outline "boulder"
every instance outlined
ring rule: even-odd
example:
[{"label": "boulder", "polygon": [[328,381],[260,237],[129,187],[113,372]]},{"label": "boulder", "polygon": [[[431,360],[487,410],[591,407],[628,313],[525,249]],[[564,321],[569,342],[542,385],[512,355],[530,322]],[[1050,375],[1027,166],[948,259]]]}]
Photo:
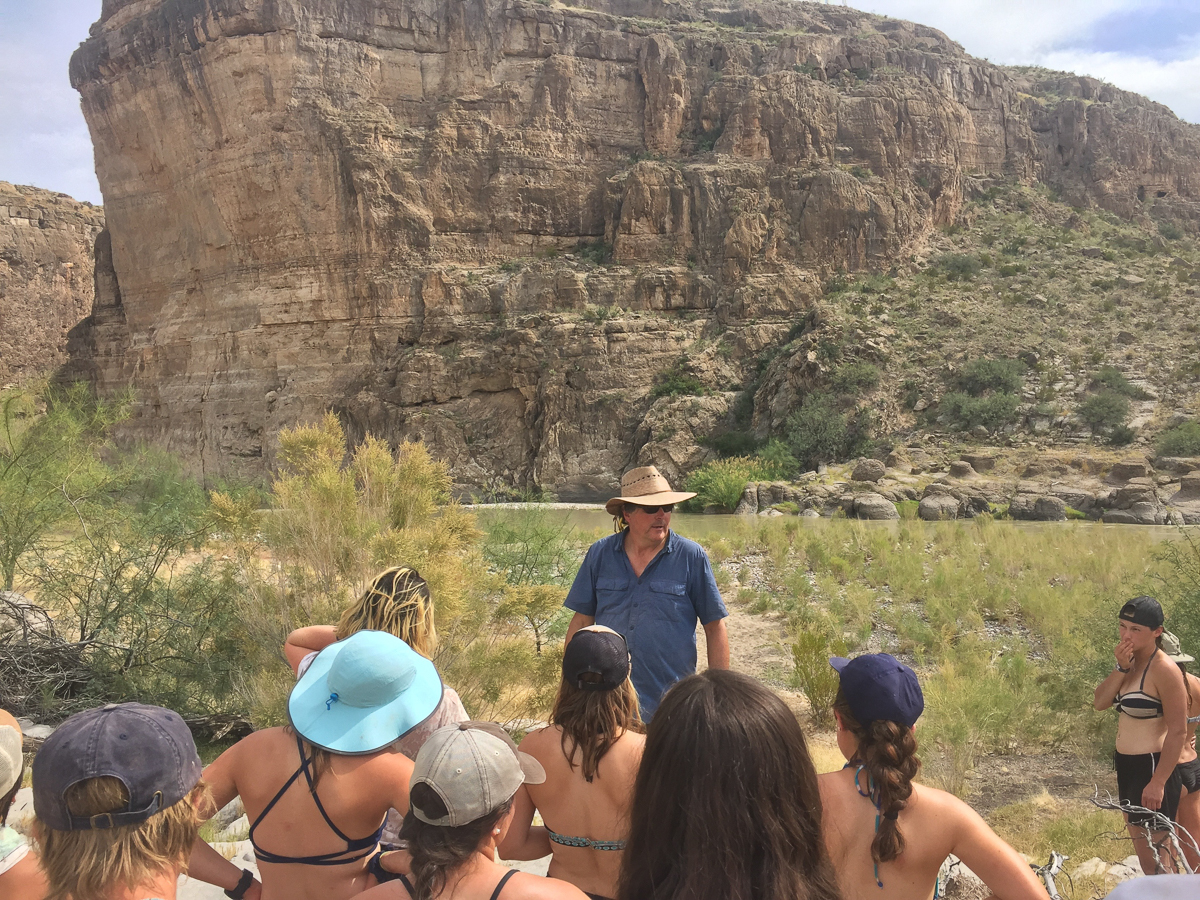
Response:
[{"label": "boulder", "polygon": [[1149,478],[1133,478],[1123,486],[1111,492],[1109,496],[1109,506],[1118,509],[1127,509],[1138,502],[1157,503],[1156,485]]},{"label": "boulder", "polygon": [[1062,521],[1066,519],[1065,509],[1066,505],[1064,501],[1056,496],[1028,494],[1017,494],[1010,503],[1009,514],[1013,519],[1031,521]]},{"label": "boulder", "polygon": [[853,514],[856,518],[870,520],[893,520],[899,518],[899,514],[894,504],[886,498],[876,493],[860,493],[854,495],[853,508]]},{"label": "boulder", "polygon": [[1124,509],[1118,509],[1106,511],[1101,520],[1107,524],[1121,524],[1150,525],[1165,524],[1167,516],[1165,511],[1155,503],[1143,501],[1139,501]]},{"label": "boulder", "polygon": [[994,456],[982,454],[963,454],[962,460],[970,464],[974,471],[978,473],[984,473],[990,471],[994,468],[996,460]]},{"label": "boulder", "polygon": [[950,463],[949,473],[952,478],[965,478],[973,476],[977,474],[975,470],[970,463],[964,460],[957,460]]},{"label": "boulder", "polygon": [[1200,458],[1192,457],[1158,457],[1153,460],[1153,467],[1159,471],[1168,473],[1177,477],[1200,470]]},{"label": "boulder", "polygon": [[1136,459],[1115,463],[1109,473],[1109,481],[1113,483],[1125,482],[1137,478],[1146,478],[1149,474],[1149,467],[1145,461]]},{"label": "boulder", "polygon": [[860,482],[878,482],[886,473],[886,467],[884,463],[876,459],[868,458],[862,458],[856,463],[852,472],[852,480]]},{"label": "boulder", "polygon": [[739,501],[734,511],[735,515],[755,515],[758,511],[758,484],[752,482],[747,484]]},{"label": "boulder", "polygon": [[918,507],[918,517],[926,521],[934,521],[954,519],[958,517],[960,505],[960,501],[946,492],[945,494],[930,494],[921,500]]}]

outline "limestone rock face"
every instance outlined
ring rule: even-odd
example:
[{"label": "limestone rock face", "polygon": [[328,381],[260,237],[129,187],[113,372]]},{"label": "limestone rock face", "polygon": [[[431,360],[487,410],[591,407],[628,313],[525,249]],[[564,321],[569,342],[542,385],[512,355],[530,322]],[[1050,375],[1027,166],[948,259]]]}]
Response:
[{"label": "limestone rock face", "polygon": [[[351,434],[425,440],[464,486],[537,485],[568,499],[606,494],[629,465],[651,463],[680,475],[704,456],[666,433],[698,435],[724,415],[729,393],[752,379],[754,361],[812,313],[823,279],[836,269],[882,269],[912,254],[935,228],[954,221],[971,178],[1053,179],[1066,194],[1124,209],[1140,188],[1164,181],[1185,216],[1200,195],[1194,127],[1131,95],[1109,95],[1082,80],[1046,110],[1010,72],[973,58],[936,30],[840,8],[775,1],[585,0],[569,7],[522,0],[175,0],[104,0],[100,20],[72,59],[71,75],[92,132],[110,239],[98,250],[95,310],[72,340],[72,369],[105,390],[133,385],[140,400],[127,431],[180,452],[203,474],[259,475],[273,464],[277,429],[334,409]],[[753,427],[778,426],[824,365],[807,351],[780,355],[761,380]],[[699,407],[669,405],[671,373],[684,374]]]},{"label": "limestone rock face", "polygon": [[103,209],[58,193],[0,182],[0,386],[20,378],[54,370],[66,361],[69,330],[90,314],[93,303],[93,259],[95,242],[104,227]]}]

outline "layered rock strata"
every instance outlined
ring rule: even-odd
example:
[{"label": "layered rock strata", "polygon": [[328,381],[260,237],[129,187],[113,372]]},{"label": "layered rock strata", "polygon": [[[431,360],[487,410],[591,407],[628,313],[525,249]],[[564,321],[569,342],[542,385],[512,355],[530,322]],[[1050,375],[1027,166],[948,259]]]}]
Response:
[{"label": "layered rock strata", "polygon": [[[90,127],[112,240],[93,317],[74,343],[74,367],[105,390],[133,384],[140,398],[131,433],[180,451],[203,473],[257,475],[272,466],[277,429],[334,408],[352,432],[425,439],[465,486],[538,485],[569,499],[607,491],[630,463],[656,462],[674,479],[704,458],[696,441],[719,423],[759,355],[802,324],[825,277],[837,269],[886,269],[956,217],[965,195],[987,179],[1052,180],[1083,200],[1126,211],[1147,188],[1164,191],[1187,219],[1199,198],[1197,131],[1154,104],[1093,92],[1046,106],[1002,69],[974,59],[935,29],[811,3],[593,2],[573,6],[517,0],[178,0],[105,0],[100,20],[71,62]],[[781,417],[807,381],[811,359],[783,360],[755,407],[760,423]],[[701,380],[706,397],[673,397],[674,375]]]},{"label": "layered rock strata", "polygon": [[104,227],[103,210],[60,193],[0,181],[0,386],[53,371],[65,362],[69,330],[90,314],[93,304],[93,259],[95,242]]}]

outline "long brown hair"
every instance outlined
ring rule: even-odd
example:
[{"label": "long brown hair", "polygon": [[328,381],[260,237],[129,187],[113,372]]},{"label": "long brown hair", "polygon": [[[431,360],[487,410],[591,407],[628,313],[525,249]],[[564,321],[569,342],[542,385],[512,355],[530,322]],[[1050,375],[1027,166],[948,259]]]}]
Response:
[{"label": "long brown hair", "polygon": [[646,747],[636,780],[617,898],[628,900],[839,900],[839,891],[821,836],[821,806],[816,775],[799,722],[779,697],[754,679],[734,672],[712,669],[684,679],[669,690],[648,727]]},{"label": "long brown hair", "polygon": [[442,892],[446,886],[449,875],[469,860],[495,826],[511,809],[512,797],[491,813],[461,826],[435,826],[417,818],[412,811],[416,807],[429,818],[441,818],[449,813],[444,801],[431,786],[423,782],[412,785],[410,796],[410,809],[403,821],[398,837],[408,842],[408,850],[411,856],[411,870],[413,885],[413,900],[429,900]]},{"label": "long brown hair", "polygon": [[916,754],[916,743],[913,729],[900,723],[879,719],[864,727],[854,717],[840,687],[833,706],[844,726],[858,741],[856,760],[863,765],[869,777],[868,784],[860,787],[868,788],[879,812],[879,823],[871,848],[872,858],[877,863],[895,859],[905,850],[906,842],[898,823],[898,814],[905,808],[912,793],[912,781],[922,765]]},{"label": "long brown hair", "polygon": [[[606,691],[591,691],[583,690],[562,679],[549,722],[562,728],[561,747],[572,771],[579,765],[587,782],[592,782],[601,760],[616,741],[627,731],[639,732],[643,731],[636,691],[628,677],[620,687]],[[600,678],[592,673],[583,673],[581,679]],[[576,760],[577,750],[581,758]]]}]

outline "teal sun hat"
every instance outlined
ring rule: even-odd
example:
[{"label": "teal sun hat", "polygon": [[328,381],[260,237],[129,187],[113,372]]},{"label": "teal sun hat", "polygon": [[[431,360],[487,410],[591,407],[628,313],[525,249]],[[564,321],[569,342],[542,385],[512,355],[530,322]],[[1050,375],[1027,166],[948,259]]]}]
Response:
[{"label": "teal sun hat", "polygon": [[442,700],[443,684],[432,662],[418,654],[402,640],[384,631],[360,631],[344,640],[329,645],[318,654],[293,689],[288,700],[288,714],[295,731],[312,744],[336,753],[350,755],[377,752],[400,738],[431,715]]}]

